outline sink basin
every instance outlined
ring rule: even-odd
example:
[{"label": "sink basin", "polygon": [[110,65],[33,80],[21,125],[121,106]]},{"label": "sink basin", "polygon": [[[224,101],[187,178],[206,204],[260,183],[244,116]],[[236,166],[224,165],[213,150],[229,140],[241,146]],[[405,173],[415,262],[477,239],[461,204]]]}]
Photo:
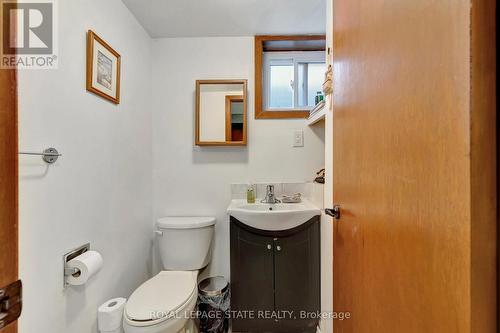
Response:
[{"label": "sink basin", "polygon": [[300,225],[306,222],[313,217],[321,214],[321,210],[305,199],[301,203],[293,204],[282,203],[274,204],[269,204],[261,203],[257,199],[255,204],[249,204],[244,200],[233,200],[227,210],[228,214],[232,216],[241,222],[251,227],[263,230],[275,231],[291,229]]}]

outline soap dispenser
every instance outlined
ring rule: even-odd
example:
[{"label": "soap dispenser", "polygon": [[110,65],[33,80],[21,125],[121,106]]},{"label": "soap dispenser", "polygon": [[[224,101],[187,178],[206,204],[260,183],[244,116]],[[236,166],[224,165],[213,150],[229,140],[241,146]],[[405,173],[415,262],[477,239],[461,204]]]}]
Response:
[{"label": "soap dispenser", "polygon": [[256,203],[255,202],[255,196],[256,198],[254,186],[251,184],[249,184],[247,190],[247,203],[252,204]]}]

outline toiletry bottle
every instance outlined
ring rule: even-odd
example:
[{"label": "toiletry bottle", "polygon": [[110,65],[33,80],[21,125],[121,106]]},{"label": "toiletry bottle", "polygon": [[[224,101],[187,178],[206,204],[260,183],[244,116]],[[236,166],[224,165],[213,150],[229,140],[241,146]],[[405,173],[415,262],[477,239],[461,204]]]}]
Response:
[{"label": "toiletry bottle", "polygon": [[253,186],[251,185],[249,185],[247,189],[247,203],[253,204],[254,202],[255,204],[255,191]]},{"label": "toiletry bottle", "polygon": [[315,97],[315,103],[316,105],[322,101],[324,100],[324,96],[322,92],[320,91],[318,91]]}]

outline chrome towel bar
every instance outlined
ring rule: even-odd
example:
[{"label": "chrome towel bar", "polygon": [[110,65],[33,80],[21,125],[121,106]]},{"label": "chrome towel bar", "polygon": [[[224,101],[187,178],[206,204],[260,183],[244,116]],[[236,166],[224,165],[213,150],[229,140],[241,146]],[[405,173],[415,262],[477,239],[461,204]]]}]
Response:
[{"label": "chrome towel bar", "polygon": [[52,164],[57,161],[58,157],[63,155],[54,148],[48,148],[41,152],[42,153],[34,152],[19,152],[20,155],[31,155],[42,156],[42,158],[46,163],[51,164]]}]

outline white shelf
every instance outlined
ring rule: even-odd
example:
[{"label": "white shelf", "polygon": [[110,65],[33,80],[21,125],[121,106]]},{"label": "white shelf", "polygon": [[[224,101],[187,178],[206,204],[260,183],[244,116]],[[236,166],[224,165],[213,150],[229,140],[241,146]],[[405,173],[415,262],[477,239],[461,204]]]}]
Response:
[{"label": "white shelf", "polygon": [[326,103],[322,103],[322,105],[319,105],[313,110],[317,109],[316,110],[315,112],[311,112],[311,114],[307,120],[307,125],[311,126],[317,123],[325,118],[326,109],[325,107]]}]

